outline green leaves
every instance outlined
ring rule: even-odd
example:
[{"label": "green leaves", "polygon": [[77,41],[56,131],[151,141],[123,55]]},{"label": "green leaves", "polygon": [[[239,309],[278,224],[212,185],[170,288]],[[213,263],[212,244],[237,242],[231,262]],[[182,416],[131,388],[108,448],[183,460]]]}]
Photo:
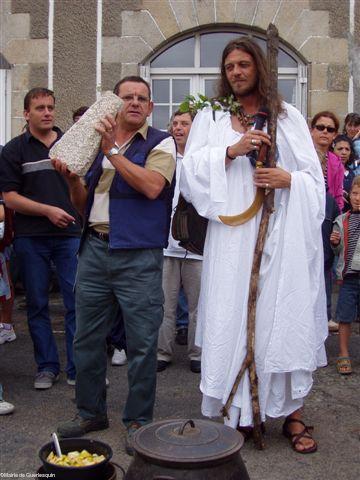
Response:
[{"label": "green leaves", "polygon": [[188,113],[196,114],[198,111],[210,106],[214,111],[222,110],[227,111],[237,116],[242,109],[241,103],[237,102],[233,95],[227,97],[217,98],[209,98],[201,94],[197,94],[197,97],[190,95],[186,96],[184,101],[180,104],[179,108],[180,112],[184,113]]}]

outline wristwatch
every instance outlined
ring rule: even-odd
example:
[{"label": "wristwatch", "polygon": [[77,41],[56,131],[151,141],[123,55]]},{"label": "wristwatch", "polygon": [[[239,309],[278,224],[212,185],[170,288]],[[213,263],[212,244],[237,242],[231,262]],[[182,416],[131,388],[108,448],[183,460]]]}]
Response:
[{"label": "wristwatch", "polygon": [[106,156],[109,158],[110,157],[114,155],[115,155],[119,154],[120,150],[118,147],[115,146],[111,148]]}]

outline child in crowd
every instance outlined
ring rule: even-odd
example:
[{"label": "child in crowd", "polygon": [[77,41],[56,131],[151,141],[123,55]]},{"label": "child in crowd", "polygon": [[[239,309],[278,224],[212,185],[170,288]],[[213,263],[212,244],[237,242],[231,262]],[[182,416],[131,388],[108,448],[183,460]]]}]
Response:
[{"label": "child in crowd", "polygon": [[349,341],[351,333],[351,323],[357,319],[360,291],[360,176],[356,176],[353,181],[350,191],[350,201],[351,209],[347,212],[337,217],[330,238],[335,254],[339,256],[336,271],[337,277],[343,281],[340,289],[336,311],[336,317],[339,324],[339,356],[337,362],[337,370],[339,374],[344,375],[352,373],[352,368],[349,353]]}]

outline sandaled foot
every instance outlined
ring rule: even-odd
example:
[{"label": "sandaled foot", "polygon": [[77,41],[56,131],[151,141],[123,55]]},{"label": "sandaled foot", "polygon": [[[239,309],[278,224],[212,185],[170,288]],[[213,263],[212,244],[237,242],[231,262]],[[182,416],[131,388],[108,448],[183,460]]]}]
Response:
[{"label": "sandaled foot", "polygon": [[306,426],[305,423],[298,419],[287,417],[283,425],[283,435],[290,440],[293,450],[299,453],[304,454],[313,453],[317,451],[317,444],[313,438],[311,434],[313,427],[311,426]]},{"label": "sandaled foot", "polygon": [[343,357],[338,357],[336,364],[337,372],[342,375],[348,375],[352,373],[352,368],[350,358],[346,356],[341,356]]}]

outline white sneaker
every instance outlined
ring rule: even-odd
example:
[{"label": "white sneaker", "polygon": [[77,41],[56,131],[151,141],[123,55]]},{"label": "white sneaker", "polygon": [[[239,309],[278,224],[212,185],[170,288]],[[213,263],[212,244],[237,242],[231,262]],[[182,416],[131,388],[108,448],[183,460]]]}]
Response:
[{"label": "white sneaker", "polygon": [[125,350],[119,350],[115,348],[114,351],[112,358],[111,364],[115,366],[122,366],[126,364],[127,362],[127,358]]},{"label": "white sneaker", "polygon": [[339,328],[339,324],[332,320],[329,320],[328,323],[328,328],[329,332],[338,332]]},{"label": "white sneaker", "polygon": [[15,340],[16,339],[16,335],[14,331],[13,326],[10,324],[4,323],[0,323],[0,345],[5,343],[6,342],[10,342]]},{"label": "white sneaker", "polygon": [[15,408],[12,404],[3,400],[0,400],[0,415],[5,415],[13,412]]}]

